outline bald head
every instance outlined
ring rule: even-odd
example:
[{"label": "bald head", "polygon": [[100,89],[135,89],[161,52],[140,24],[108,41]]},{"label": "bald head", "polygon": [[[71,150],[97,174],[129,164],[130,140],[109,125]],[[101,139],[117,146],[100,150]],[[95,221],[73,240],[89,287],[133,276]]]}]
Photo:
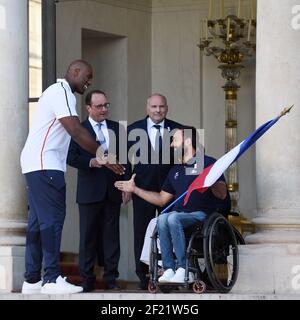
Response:
[{"label": "bald head", "polygon": [[67,70],[67,74],[74,71],[74,70],[79,68],[80,69],[88,68],[92,70],[92,68],[90,64],[84,60],[79,59],[77,60],[76,60],[70,63],[70,64]]},{"label": "bald head", "polygon": [[168,110],[167,100],[165,96],[161,94],[157,93],[153,93],[147,100],[146,110],[147,114],[153,122],[157,124],[163,121],[166,117]]},{"label": "bald head", "polygon": [[84,92],[92,82],[93,74],[92,67],[89,63],[84,60],[78,60],[71,62],[67,70],[67,72],[65,78],[68,82],[73,92],[76,92],[80,94],[83,94]]},{"label": "bald head", "polygon": [[159,98],[163,101],[164,101],[164,104],[167,105],[167,100],[166,96],[163,95],[159,93],[153,93],[152,95],[148,97],[147,101],[147,105],[150,105],[152,98],[158,97]]}]

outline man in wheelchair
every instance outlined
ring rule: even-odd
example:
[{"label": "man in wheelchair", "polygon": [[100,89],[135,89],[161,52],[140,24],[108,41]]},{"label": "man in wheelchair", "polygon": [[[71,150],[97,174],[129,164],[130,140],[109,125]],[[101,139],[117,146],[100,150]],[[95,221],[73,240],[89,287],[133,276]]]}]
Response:
[{"label": "man in wheelchair", "polygon": [[[207,189],[204,193],[196,192],[192,192],[188,202],[184,207],[183,202],[183,198],[178,201],[169,212],[164,213],[158,216],[157,225],[158,233],[160,241],[161,254],[164,272],[157,281],[161,283],[184,283],[186,263],[186,241],[184,229],[206,219],[206,217],[217,210],[223,212],[228,212],[230,208],[230,199],[224,176],[222,175],[214,185]],[[204,148],[200,146],[197,131],[194,127],[185,127],[177,130],[174,134],[171,146],[180,154],[181,159],[170,171],[164,183],[160,192],[147,191],[136,186],[134,182],[135,174],[129,181],[118,181],[114,184],[118,189],[127,192],[132,192],[150,203],[163,207],[167,205],[173,198],[177,198],[185,192],[193,181],[201,172],[205,168],[217,161],[213,158],[204,154]],[[189,282],[193,282],[193,275],[189,272]]]}]

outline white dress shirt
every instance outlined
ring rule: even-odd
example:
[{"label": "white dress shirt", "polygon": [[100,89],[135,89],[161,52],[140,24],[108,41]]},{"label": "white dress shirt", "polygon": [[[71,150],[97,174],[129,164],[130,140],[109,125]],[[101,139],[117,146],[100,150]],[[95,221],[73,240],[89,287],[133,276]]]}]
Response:
[{"label": "white dress shirt", "polygon": [[150,141],[153,148],[154,150],[155,148],[155,140],[157,132],[158,128],[157,130],[154,126],[156,125],[160,125],[161,126],[160,131],[161,136],[163,139],[164,129],[164,124],[165,120],[157,124],[152,121],[150,117],[148,117],[147,120],[147,130]]},{"label": "white dress shirt", "polygon": [[[108,149],[109,147],[109,135],[106,120],[101,121],[103,122],[99,122],[102,124],[101,129],[105,138],[106,142],[106,145]],[[99,140],[99,136],[98,135],[99,129],[98,122],[94,121],[90,116],[88,119],[92,126],[98,140]]]}]

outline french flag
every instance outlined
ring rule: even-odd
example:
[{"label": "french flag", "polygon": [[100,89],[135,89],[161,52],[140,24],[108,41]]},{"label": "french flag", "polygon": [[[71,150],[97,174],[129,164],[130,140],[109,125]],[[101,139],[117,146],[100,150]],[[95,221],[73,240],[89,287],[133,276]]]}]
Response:
[{"label": "french flag", "polygon": [[186,192],[182,196],[186,195],[184,199],[184,206],[187,203],[191,193],[195,190],[202,193],[214,184],[230,165],[234,162],[251,146],[270,128],[284,115],[290,111],[293,106],[289,108],[284,109],[279,116],[267,122],[258,128],[243,141],[220,158],[213,164],[203,170],[195,180],[191,184]]}]

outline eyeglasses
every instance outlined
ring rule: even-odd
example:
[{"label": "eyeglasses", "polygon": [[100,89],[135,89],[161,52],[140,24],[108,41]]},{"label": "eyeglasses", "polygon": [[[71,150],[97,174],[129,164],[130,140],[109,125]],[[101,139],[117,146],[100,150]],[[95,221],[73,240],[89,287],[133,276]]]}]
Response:
[{"label": "eyeglasses", "polygon": [[110,108],[110,104],[108,101],[107,103],[96,105],[94,105],[92,106],[98,109],[103,109],[104,108],[109,109]]}]

